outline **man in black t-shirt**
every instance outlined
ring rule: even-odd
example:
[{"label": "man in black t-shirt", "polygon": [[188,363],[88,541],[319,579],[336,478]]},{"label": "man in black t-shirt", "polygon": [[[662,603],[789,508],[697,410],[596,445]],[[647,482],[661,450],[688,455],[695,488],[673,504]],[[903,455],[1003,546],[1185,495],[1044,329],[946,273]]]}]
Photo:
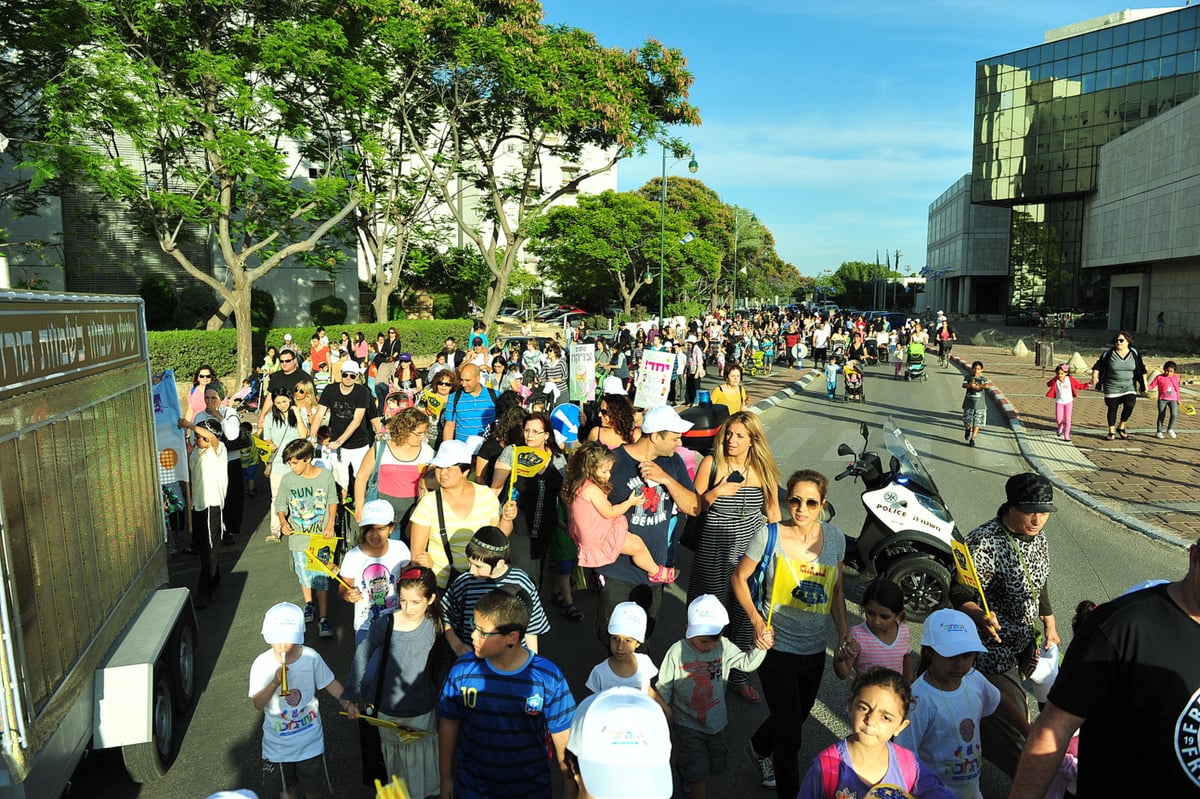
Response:
[{"label": "man in black t-shirt", "polygon": [[[270,374],[267,380],[267,384],[264,388],[264,396],[284,390],[290,396],[299,382],[313,382],[313,377],[307,372],[300,368],[299,356],[294,349],[286,347],[279,353],[280,370]],[[257,427],[261,429],[268,415],[273,407],[273,403],[269,401],[263,401]]]},{"label": "man in black t-shirt", "polygon": [[357,381],[361,368],[352,360],[345,360],[341,367],[341,379],[338,384],[331,384],[322,391],[318,406],[310,426],[310,434],[315,435],[327,413],[331,439],[325,448],[342,451],[342,462],[350,466],[352,480],[373,440],[374,436],[370,422],[372,398],[368,389]]},{"label": "man in black t-shirt", "polygon": [[1188,549],[1189,569],[1183,580],[1130,593],[1096,609],[1080,628],[1067,652],[1046,706],[1030,732],[1009,798],[1043,797],[1074,732],[1079,729],[1078,797],[1131,796],[1179,797],[1200,795],[1200,545],[1199,541]]}]

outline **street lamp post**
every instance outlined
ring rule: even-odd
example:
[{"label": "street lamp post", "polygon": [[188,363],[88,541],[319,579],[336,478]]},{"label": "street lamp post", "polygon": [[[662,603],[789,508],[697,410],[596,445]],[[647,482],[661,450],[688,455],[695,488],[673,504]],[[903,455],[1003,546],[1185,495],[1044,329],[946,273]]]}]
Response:
[{"label": "street lamp post", "polygon": [[[734,234],[735,232],[734,252],[732,297],[730,310],[731,318],[736,312],[737,288],[737,280],[739,272],[738,263],[738,254],[739,238],[743,209],[735,209],[734,219],[735,223]],[[757,222],[756,216],[751,213],[748,220],[751,224]]]},{"label": "street lamp post", "polygon": [[[662,335],[664,312],[664,285],[665,263],[665,221],[667,194],[667,147],[664,142],[662,149],[661,207],[660,212],[660,259],[659,292],[658,329]],[[691,157],[687,167],[692,174],[696,173],[698,169],[698,163],[692,154],[688,153],[685,157]],[[676,163],[684,159],[680,158]]]}]

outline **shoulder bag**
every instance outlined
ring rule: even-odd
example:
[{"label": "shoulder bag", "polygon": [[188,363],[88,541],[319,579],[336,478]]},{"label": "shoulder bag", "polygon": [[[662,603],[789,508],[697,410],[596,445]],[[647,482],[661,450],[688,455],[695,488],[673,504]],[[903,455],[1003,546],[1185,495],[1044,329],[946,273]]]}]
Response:
[{"label": "shoulder bag", "polygon": [[387,441],[380,441],[376,443],[375,452],[375,460],[373,470],[366,485],[364,497],[364,503],[373,501],[379,498],[378,487],[378,483],[382,456],[384,448],[388,446]]},{"label": "shoulder bag", "polygon": [[447,591],[455,581],[462,573],[454,566],[452,550],[446,528],[444,508],[441,489],[439,488],[435,492],[437,510],[438,514],[439,530],[448,564],[448,576],[445,588]]}]

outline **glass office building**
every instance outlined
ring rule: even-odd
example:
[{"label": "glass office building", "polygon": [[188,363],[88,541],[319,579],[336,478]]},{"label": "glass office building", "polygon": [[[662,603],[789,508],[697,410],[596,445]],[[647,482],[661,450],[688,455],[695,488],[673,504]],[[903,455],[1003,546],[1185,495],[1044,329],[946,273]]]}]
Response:
[{"label": "glass office building", "polygon": [[1012,207],[1009,260],[1012,307],[1039,305],[1096,307],[1107,301],[1106,274],[1081,274],[1084,198],[1097,189],[1100,146],[1200,93],[1200,7],[1123,12],[1048,33],[1046,43],[977,62],[971,202]]}]

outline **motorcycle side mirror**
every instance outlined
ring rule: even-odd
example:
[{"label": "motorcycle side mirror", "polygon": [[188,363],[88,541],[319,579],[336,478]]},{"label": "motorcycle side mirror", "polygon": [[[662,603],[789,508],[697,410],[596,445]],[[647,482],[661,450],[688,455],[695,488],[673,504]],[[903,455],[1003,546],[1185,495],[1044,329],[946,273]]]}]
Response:
[{"label": "motorcycle side mirror", "polygon": [[894,454],[890,460],[889,467],[892,473],[899,473],[901,466],[899,459]]},{"label": "motorcycle side mirror", "polygon": [[837,454],[840,456],[844,456],[848,455],[852,456],[855,454],[851,447],[844,443],[843,443],[838,446]]},{"label": "motorcycle side mirror", "polygon": [[860,425],[860,434],[865,442],[868,438],[868,425],[863,421]]},{"label": "motorcycle side mirror", "polygon": [[820,521],[828,523],[836,516],[836,510],[831,502],[827,500],[819,516]]}]

